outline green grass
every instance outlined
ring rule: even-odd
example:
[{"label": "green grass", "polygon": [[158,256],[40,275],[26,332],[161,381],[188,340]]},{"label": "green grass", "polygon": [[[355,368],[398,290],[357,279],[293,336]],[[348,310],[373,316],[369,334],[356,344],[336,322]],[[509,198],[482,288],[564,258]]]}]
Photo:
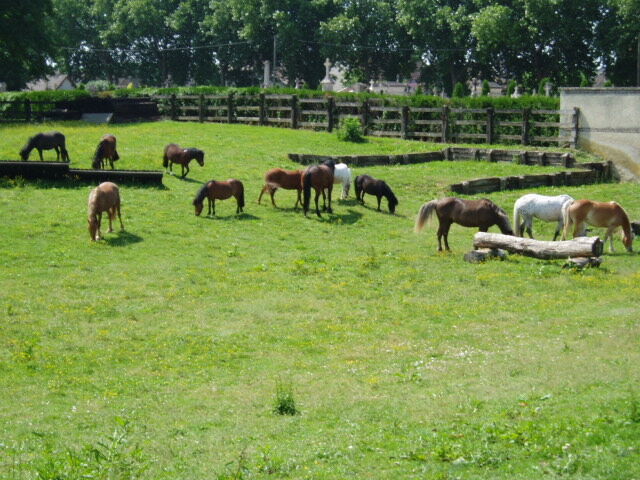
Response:
[{"label": "green grass", "polygon": [[[440,149],[439,145],[377,139],[361,144],[339,143],[334,135],[258,127],[163,122],[132,125],[95,126],[78,123],[0,127],[0,159],[14,158],[29,134],[54,127],[66,133],[73,166],[87,168],[100,135],[109,131],[118,137],[122,169],[158,169],[166,142],[201,148],[206,152],[204,168],[194,162],[188,179],[165,176],[163,189],[122,186],[124,233],[107,234],[101,243],[90,243],[85,219],[89,185],[0,179],[0,479],[143,478],[147,479],[274,478],[466,478],[638,478],[640,421],[638,292],[640,279],[638,254],[626,254],[616,238],[617,254],[607,254],[602,267],[579,272],[562,268],[563,261],[543,261],[515,256],[475,266],[461,260],[471,246],[474,230],[453,226],[449,239],[453,253],[438,253],[434,225],[418,236],[412,232],[414,216],[422,202],[444,195],[447,184],[474,177],[548,171],[544,168],[465,161],[354,169],[387,180],[399,198],[398,215],[375,212],[371,196],[363,207],[350,200],[334,202],[334,215],[307,218],[292,209],[296,193],[282,190],[275,195],[281,209],[256,204],[264,172],[273,166],[296,167],[285,157],[287,152],[332,154],[395,153]],[[194,217],[191,201],[202,181],[234,177],[244,181],[247,194],[246,214],[237,216],[233,199],[217,204],[217,218]],[[620,202],[634,219],[640,217],[640,199],[633,184],[605,184],[576,188],[535,190]],[[524,191],[488,195],[508,211]],[[554,226],[537,222],[533,229],[539,238],[551,239]],[[296,415],[278,415],[273,407],[295,401]]]}]

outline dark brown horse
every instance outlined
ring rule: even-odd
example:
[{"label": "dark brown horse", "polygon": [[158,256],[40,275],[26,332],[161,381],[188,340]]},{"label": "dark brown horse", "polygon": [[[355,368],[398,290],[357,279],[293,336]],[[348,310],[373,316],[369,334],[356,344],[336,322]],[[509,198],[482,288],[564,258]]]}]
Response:
[{"label": "dark brown horse", "polygon": [[92,163],[92,169],[101,169],[105,166],[104,162],[106,158],[109,162],[112,170],[114,169],[114,162],[120,158],[116,148],[116,136],[109,134],[105,134],[102,138],[96,150]]},{"label": "dark brown horse", "polygon": [[[315,198],[316,212],[319,218],[321,216],[318,204],[318,199],[321,193],[323,196],[323,210],[333,214],[331,206],[331,198],[334,180],[334,174],[335,164],[331,159],[320,165],[309,166],[302,174],[303,200],[303,209],[306,217],[310,205],[311,187],[316,191]],[[325,203],[325,190],[327,190],[328,198],[328,208]]]},{"label": "dark brown horse", "polygon": [[104,182],[91,191],[88,202],[88,213],[89,233],[92,241],[99,241],[101,238],[100,228],[101,224],[102,213],[107,212],[109,219],[109,232],[113,232],[112,222],[115,217],[116,212],[120,221],[122,232],[124,229],[120,212],[120,200],[119,189],[117,185],[111,182]]},{"label": "dark brown horse", "polygon": [[297,190],[297,199],[294,208],[297,208],[298,203],[302,204],[301,198],[302,186],[302,170],[286,170],[278,168],[275,168],[268,171],[265,175],[265,184],[263,187],[258,199],[260,205],[262,196],[267,191],[270,195],[273,207],[277,207],[274,200],[274,194],[278,188]]},{"label": "dark brown horse", "polygon": [[204,199],[208,198],[208,215],[215,215],[215,199],[223,200],[234,196],[237,202],[237,207],[236,214],[241,213],[245,204],[244,199],[244,188],[241,181],[234,179],[230,179],[226,181],[218,181],[212,180],[206,183],[198,192],[193,201],[196,216],[200,215],[203,209],[204,203]]},{"label": "dark brown horse", "polygon": [[57,157],[55,161],[59,161],[61,156],[63,161],[70,162],[69,155],[66,149],[65,142],[65,137],[61,132],[55,131],[39,133],[29,138],[27,144],[21,149],[20,154],[23,161],[28,160],[29,154],[34,148],[38,150],[40,161],[43,161],[43,157],[42,150],[46,150],[55,149]]},{"label": "dark brown horse", "polygon": [[166,146],[164,150],[163,161],[163,166],[165,169],[169,166],[169,172],[172,172],[172,164],[177,163],[181,165],[182,169],[182,179],[186,176],[189,171],[188,163],[193,159],[196,159],[200,166],[204,166],[204,151],[194,148],[183,149],[178,145],[173,143]]},{"label": "dark brown horse", "polygon": [[488,199],[468,200],[452,197],[448,197],[438,200],[433,200],[422,205],[418,214],[415,225],[415,232],[420,232],[435,211],[439,221],[439,226],[437,234],[438,242],[438,251],[442,250],[441,240],[443,236],[446,250],[450,250],[448,243],[448,233],[452,223],[456,223],[466,227],[479,227],[479,231],[486,232],[492,225],[497,225],[503,234],[514,235],[508,216],[504,210]]},{"label": "dark brown horse", "polygon": [[368,175],[360,175],[355,178],[354,184],[357,201],[358,199],[364,206],[364,195],[365,193],[376,196],[377,200],[377,210],[380,211],[381,198],[384,196],[387,200],[390,213],[394,214],[395,208],[399,202],[390,187],[383,181],[372,177]]}]

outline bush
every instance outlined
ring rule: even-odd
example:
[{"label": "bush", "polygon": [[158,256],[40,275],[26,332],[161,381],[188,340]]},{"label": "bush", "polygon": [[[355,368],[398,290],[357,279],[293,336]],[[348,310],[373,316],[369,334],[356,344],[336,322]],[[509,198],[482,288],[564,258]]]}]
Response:
[{"label": "bush", "polygon": [[349,117],[341,119],[339,127],[336,132],[339,140],[343,141],[360,143],[365,141],[363,129],[361,123],[359,119],[354,117]]},{"label": "bush", "polygon": [[483,79],[482,86],[481,95],[484,96],[488,96],[490,93],[490,85],[489,81],[485,79],[484,81]]},{"label": "bush", "polygon": [[293,390],[291,384],[286,384],[279,380],[276,384],[276,397],[273,412],[279,415],[289,415],[293,416],[298,414],[299,412],[296,406],[294,397],[293,396]]},{"label": "bush", "polygon": [[110,90],[110,85],[108,81],[104,80],[94,80],[86,83],[85,87],[87,91],[88,91],[94,94],[100,92]]},{"label": "bush", "polygon": [[467,89],[466,89],[464,84],[460,82],[457,82],[454,87],[452,97],[457,98],[468,96]]}]

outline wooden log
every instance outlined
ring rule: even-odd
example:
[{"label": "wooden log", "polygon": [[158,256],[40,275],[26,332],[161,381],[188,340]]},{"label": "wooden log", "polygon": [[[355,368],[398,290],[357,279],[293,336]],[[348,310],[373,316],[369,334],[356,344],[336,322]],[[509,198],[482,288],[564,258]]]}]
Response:
[{"label": "wooden log", "polygon": [[479,263],[483,262],[488,259],[493,258],[499,258],[502,260],[507,257],[507,251],[500,249],[496,249],[484,248],[480,249],[472,250],[464,255],[464,260],[470,263]]},{"label": "wooden log", "polygon": [[568,258],[562,268],[571,268],[582,269],[588,267],[599,267],[602,262],[602,257],[577,257],[573,258]]},{"label": "wooden log", "polygon": [[572,240],[562,241],[557,242],[536,240],[500,234],[481,232],[475,233],[473,245],[475,249],[482,248],[501,248],[509,252],[542,259],[563,259],[571,257],[598,257],[602,255],[603,251],[603,242],[597,237],[578,237]]}]

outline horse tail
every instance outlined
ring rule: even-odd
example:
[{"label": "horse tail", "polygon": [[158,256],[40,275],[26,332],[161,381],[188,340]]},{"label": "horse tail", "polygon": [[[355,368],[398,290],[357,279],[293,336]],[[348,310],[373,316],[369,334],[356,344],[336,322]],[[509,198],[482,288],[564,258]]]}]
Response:
[{"label": "horse tail", "polygon": [[244,193],[244,187],[242,183],[238,181],[238,191],[239,189],[238,196],[238,204],[241,209],[244,208],[245,204]]},{"label": "horse tail", "polygon": [[563,231],[561,239],[564,240],[569,237],[570,224],[572,221],[569,211],[570,206],[574,203],[574,199],[570,199],[563,203],[561,208],[563,224]]},{"label": "horse tail", "polygon": [[359,182],[360,176],[356,176],[354,180],[354,188],[356,199],[359,200],[360,198],[360,187]]},{"label": "horse tail", "polygon": [[114,146],[113,155],[113,161],[116,161],[120,159],[120,157],[117,151]]},{"label": "horse tail", "polygon": [[308,212],[310,204],[311,193],[312,181],[312,174],[310,170],[303,173],[302,181],[303,191],[303,210],[305,214]]},{"label": "horse tail", "polygon": [[423,229],[426,222],[429,221],[435,210],[438,204],[438,200],[433,200],[424,204],[423,204],[419,211],[415,224],[414,231],[419,232]]},{"label": "horse tail", "polygon": [[166,150],[163,156],[163,163],[162,165],[165,169],[168,168],[169,164],[168,156],[167,155]]},{"label": "horse tail", "polygon": [[514,205],[513,217],[515,226],[515,235],[519,237],[523,236],[522,235],[521,226],[521,222],[520,207],[517,201]]}]

